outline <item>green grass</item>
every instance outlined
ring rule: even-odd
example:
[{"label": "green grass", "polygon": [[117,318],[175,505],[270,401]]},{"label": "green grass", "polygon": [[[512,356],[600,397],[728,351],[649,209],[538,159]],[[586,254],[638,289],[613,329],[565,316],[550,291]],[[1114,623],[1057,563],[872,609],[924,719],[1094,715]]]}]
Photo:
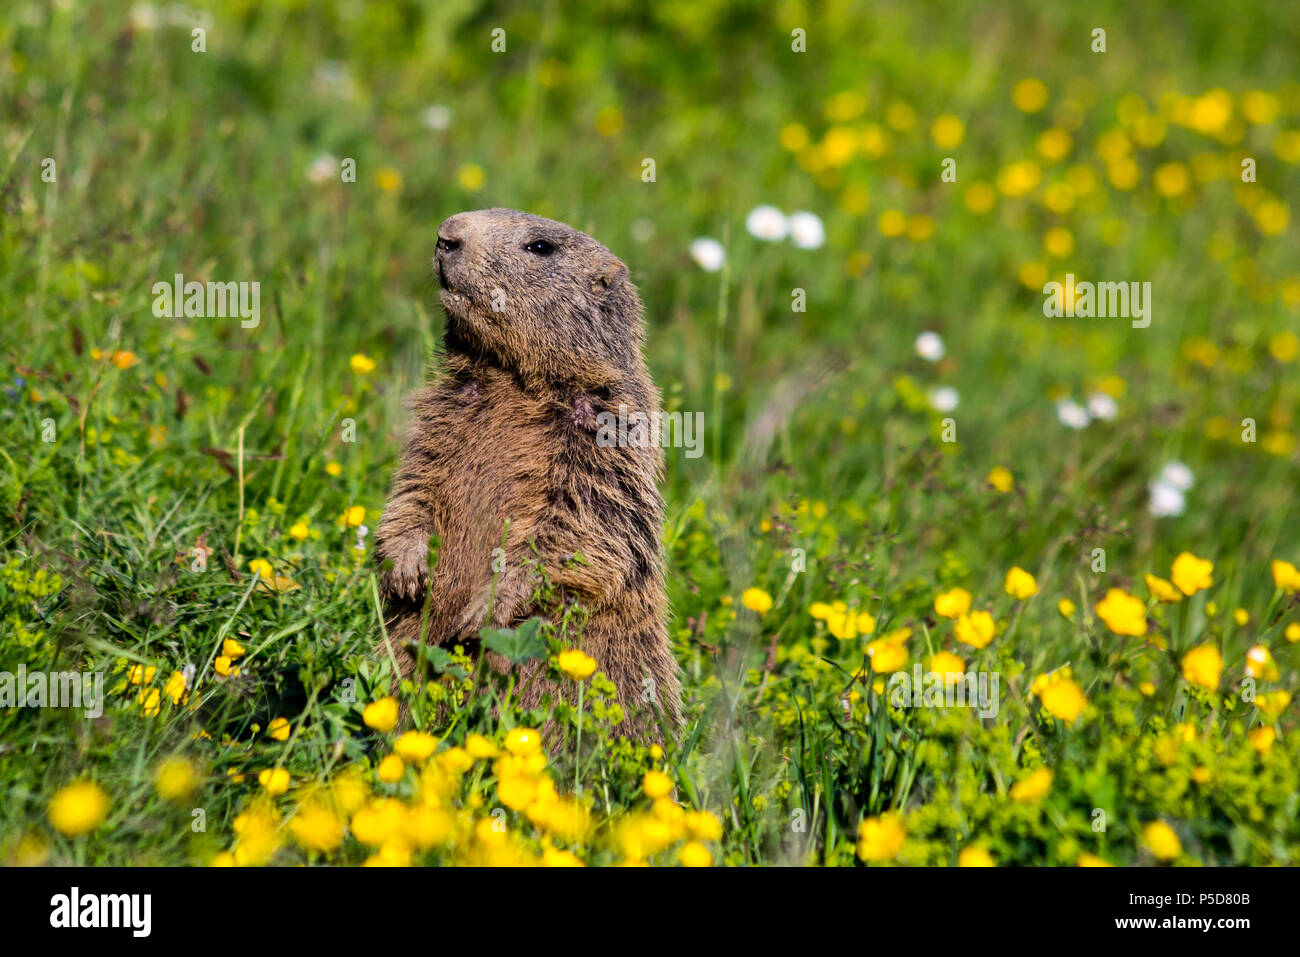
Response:
[{"label": "green grass", "polygon": [[[854,863],[863,818],[902,822],[901,862],[948,865],[973,846],[1002,864],[1074,864],[1084,852],[1121,865],[1154,860],[1152,821],[1167,821],[1180,840],[1175,863],[1296,863],[1300,753],[1293,706],[1274,717],[1253,707],[1245,652],[1263,644],[1277,664],[1257,692],[1296,691],[1300,614],[1269,573],[1274,558],[1300,563],[1297,357],[1300,291],[1293,211],[1300,175],[1300,87],[1292,77],[1300,25],[1277,4],[1005,5],[681,3],[647,14],[636,6],[284,3],[207,4],[206,52],[193,52],[189,24],[130,25],[126,4],[71,3],[7,8],[0,21],[0,329],[6,362],[0,441],[0,669],[104,671],[111,696],[101,718],[53,708],[0,709],[0,861],[205,865],[233,847],[242,860],[504,862],[566,847],[591,864],[644,855],[669,864],[692,835],[721,863]],[[365,727],[361,709],[389,689],[368,549],[341,517],[358,506],[373,534],[406,425],[401,399],[426,376],[442,330],[428,269],[437,222],[453,212],[499,204],[554,217],[589,231],[627,261],[648,310],[647,358],[670,410],[705,412],[704,457],[668,450],[666,540],[675,642],[691,720],[663,757],[620,742],[599,682],[585,684],[581,749],[575,699],[555,712],[570,738],[548,755],[560,791],[579,781],[590,826],[581,833],[530,816],[539,771],[483,758],[462,770],[458,747],[548,719],[499,704],[511,693],[458,657],[437,657],[446,681],[408,695],[425,717],[454,698],[450,718],[429,724],[443,755],[389,783],[375,776],[392,740]],[[907,668],[942,649],[1001,679],[999,714],[982,722],[967,709],[891,709],[866,672],[868,642],[906,627]],[[447,812],[447,838],[385,837],[353,819],[337,849],[310,852],[287,821],[320,803],[346,819],[354,809],[335,781],[354,773],[399,817],[425,801]],[[1042,282],[1070,272],[1082,280],[1152,282],[1153,323],[1043,317]],[[173,277],[261,283],[261,320],[154,317],[152,285]],[[828,236],[817,250],[755,240],[743,220],[761,202],[818,213]],[[982,651],[960,644],[933,599],[959,586],[996,619],[997,637]],[[1147,600],[1146,573],[1165,577],[1182,551],[1214,561],[1212,586],[1172,606]],[[102,822],[79,837],[51,825],[50,798],[86,778],[109,798]],[[1048,714],[1030,689],[1037,677],[1067,666],[1089,704],[1074,724]],[[1115,635],[1094,609],[1112,587],[1147,603],[1148,636]],[[1182,515],[1154,517],[1148,484],[1174,459],[1195,474]],[[188,703],[143,707],[130,668],[157,667],[153,688],[192,663]],[[1055,401],[1113,392],[1118,416],[1073,431],[1058,421]],[[680,804],[715,814],[723,831],[650,803],[641,778],[653,766],[671,774]],[[874,635],[836,639],[812,606],[838,601],[873,618]],[[1207,643],[1225,660],[1216,691],[1181,678],[1184,653]],[[173,801],[159,795],[154,771],[167,758],[182,758],[198,781]],[[306,170],[322,155],[356,160],[356,182],[312,182]],[[516,641],[521,654],[581,640],[568,621]],[[727,244],[726,269],[706,273],[687,254],[699,235]],[[1024,196],[1006,194],[1000,172],[1033,159],[1041,177]],[[1047,796],[1017,801],[1012,786],[1044,765],[1055,774]],[[1043,110],[1018,110],[1012,89],[1027,76],[1047,85]],[[1013,565],[1035,575],[1040,593],[1017,603],[1002,588]],[[962,121],[962,143],[938,147],[930,126],[943,113]],[[940,332],[947,356],[931,364],[912,348],[920,331]],[[1048,128],[1069,131],[1068,154],[1047,159],[1036,143]],[[296,587],[256,587],[248,563],[260,558]],[[226,638],[244,647],[237,677],[216,670]],[[287,769],[291,792],[268,797],[257,774]],[[956,410],[940,414],[925,399],[939,385],[959,391]],[[974,184],[995,184],[992,209],[972,210]],[[510,827],[504,844],[481,830],[497,810]],[[774,600],[763,615],[741,605],[751,587]],[[1267,724],[1278,738],[1261,754],[1246,734]],[[433,104],[451,109],[445,130],[422,121]],[[1014,476],[1005,494],[986,480],[997,465]],[[1257,161],[1257,183],[1239,182],[1243,157]],[[907,234],[889,235],[887,211],[901,212]],[[944,157],[957,159],[957,183],[939,179]],[[1088,48],[1097,26],[1107,29],[1107,53]],[[807,31],[807,53],[790,52],[793,29]],[[292,729],[283,741],[266,733],[277,716]]]}]

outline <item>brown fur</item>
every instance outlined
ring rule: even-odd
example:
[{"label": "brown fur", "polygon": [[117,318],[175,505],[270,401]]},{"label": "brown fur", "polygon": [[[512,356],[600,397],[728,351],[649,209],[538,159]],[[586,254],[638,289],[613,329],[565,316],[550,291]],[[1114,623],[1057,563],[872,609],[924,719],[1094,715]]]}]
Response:
[{"label": "brown fur", "polygon": [[[633,737],[658,738],[658,720],[645,702],[643,678],[652,678],[658,706],[672,728],[682,721],[677,666],[669,643],[661,542],[663,503],[655,484],[662,464],[659,448],[597,445],[597,416],[601,411],[657,414],[660,400],[640,355],[644,332],[641,302],[623,264],[597,241],[561,223],[503,208],[454,215],[440,226],[436,261],[447,318],[444,369],[433,385],[413,395],[414,422],[376,538],[387,624],[404,677],[412,675],[417,661],[404,643],[418,644],[423,603],[428,595],[430,643],[474,647],[482,626],[507,627],[539,614],[554,620],[563,602],[578,602],[589,612],[580,643],[615,685],[628,718],[622,727]],[[533,679],[520,703],[532,708],[553,688],[542,673]],[[544,606],[535,596],[540,573],[550,579],[556,598]],[[431,577],[426,560],[430,535],[438,536],[442,547]],[[493,588],[493,550],[503,545],[505,562]],[[524,248],[542,239],[555,250],[544,256]],[[489,661],[500,669],[505,663],[490,653]]]}]

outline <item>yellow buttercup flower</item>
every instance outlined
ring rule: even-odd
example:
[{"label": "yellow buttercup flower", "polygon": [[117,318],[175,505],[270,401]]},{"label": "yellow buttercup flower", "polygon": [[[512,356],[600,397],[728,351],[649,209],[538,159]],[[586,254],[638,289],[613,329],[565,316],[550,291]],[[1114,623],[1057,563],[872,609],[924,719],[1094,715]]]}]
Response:
[{"label": "yellow buttercup flower", "polygon": [[249,570],[265,580],[269,580],[273,578],[274,574],[273,568],[268,560],[259,558],[248,561]]},{"label": "yellow buttercup flower", "polygon": [[888,674],[898,671],[906,665],[908,658],[908,653],[904,645],[905,638],[894,637],[899,633],[895,632],[870,643],[866,646],[865,651],[871,662],[873,671],[879,674]]},{"label": "yellow buttercup flower", "polygon": [[376,363],[364,354],[358,353],[351,356],[350,361],[350,367],[355,374],[362,376],[367,375],[373,371],[376,367]]},{"label": "yellow buttercup flower", "polygon": [[1057,607],[1058,612],[1062,617],[1068,619],[1072,618],[1077,609],[1074,603],[1069,598],[1063,598],[1058,601]]},{"label": "yellow buttercup flower", "polygon": [[289,530],[289,536],[298,541],[302,541],[309,537],[310,533],[310,528],[305,522],[297,522],[292,525]]},{"label": "yellow buttercup flower", "polygon": [[1120,589],[1112,588],[1096,607],[1096,613],[1116,635],[1141,636],[1147,634],[1146,606],[1141,600]]},{"label": "yellow buttercup flower", "polygon": [[1054,716],[1069,723],[1075,722],[1088,702],[1081,687],[1073,680],[1069,668],[1063,668],[1048,675],[1040,675],[1033,683],[1031,690],[1039,699],[1044,709]]},{"label": "yellow buttercup flower", "polygon": [[505,748],[513,755],[520,757],[527,757],[535,754],[540,750],[541,744],[540,732],[531,728],[515,728],[508,733],[505,740]]},{"label": "yellow buttercup flower", "polygon": [[1288,624],[1284,632],[1284,636],[1288,642],[1293,643],[1300,642],[1300,622],[1293,622]]},{"label": "yellow buttercup flower", "polygon": [[386,696],[365,706],[362,714],[363,722],[372,729],[381,733],[386,733],[392,730],[398,721],[398,702],[392,696]]},{"label": "yellow buttercup flower", "polygon": [[1040,79],[1030,77],[1020,80],[1012,88],[1012,100],[1017,109],[1026,113],[1038,112],[1044,108],[1048,99],[1048,91],[1046,86]]},{"label": "yellow buttercup flower", "polygon": [[273,797],[284,793],[288,790],[291,780],[289,772],[282,768],[275,768],[262,770],[258,776],[258,783]]},{"label": "yellow buttercup flower", "polygon": [[389,784],[400,782],[405,774],[405,764],[399,754],[390,754],[381,760],[376,770],[377,777],[382,781]]},{"label": "yellow buttercup flower", "polygon": [[563,650],[557,657],[557,663],[560,671],[573,680],[580,682],[591,676],[597,668],[596,660],[581,650],[576,648]]},{"label": "yellow buttercup flower", "polygon": [[1143,841],[1157,859],[1163,861],[1171,861],[1176,859],[1180,856],[1182,849],[1178,836],[1170,826],[1163,821],[1157,820],[1146,825],[1143,830]]},{"label": "yellow buttercup flower", "polygon": [[928,671],[942,676],[947,680],[954,680],[960,678],[965,672],[965,661],[958,655],[945,651],[940,651],[932,655],[928,662]]},{"label": "yellow buttercup flower", "polygon": [[1283,688],[1266,693],[1258,695],[1255,702],[1256,707],[1263,713],[1272,718],[1276,718],[1288,706],[1292,699],[1291,693]]},{"label": "yellow buttercup flower", "polygon": [[1249,649],[1246,654],[1245,676],[1269,681],[1279,681],[1280,674],[1279,667],[1269,650],[1263,644],[1257,644]]},{"label": "yellow buttercup flower", "polygon": [[995,863],[986,849],[978,847],[966,847],[958,854],[958,867],[994,867]]},{"label": "yellow buttercup flower", "polygon": [[287,740],[290,734],[291,730],[290,722],[284,717],[275,717],[268,725],[267,732],[274,740],[281,741]]},{"label": "yellow buttercup flower", "polygon": [[995,631],[995,624],[991,614],[986,611],[975,611],[968,615],[962,615],[957,621],[954,628],[955,635],[958,641],[978,649],[984,648],[992,641]]},{"label": "yellow buttercup flower", "polygon": [[1144,575],[1144,580],[1151,595],[1159,601],[1166,603],[1176,603],[1182,600],[1183,595],[1171,582],[1148,573]]},{"label": "yellow buttercup flower", "polygon": [[358,527],[364,523],[366,512],[363,506],[351,506],[344,512],[344,523],[349,527]]},{"label": "yellow buttercup flower", "polygon": [[74,837],[92,831],[100,825],[106,816],[109,806],[108,796],[99,785],[91,781],[82,781],[68,785],[57,792],[50,801],[47,813],[52,825],[63,834]]},{"label": "yellow buttercup flower", "polygon": [[335,812],[322,803],[312,802],[300,807],[289,823],[289,829],[298,844],[307,850],[327,854],[333,851],[342,843],[344,836],[343,823]]},{"label": "yellow buttercup flower", "polygon": [[995,466],[988,474],[986,478],[986,482],[999,492],[1004,493],[1010,492],[1014,486],[1014,479],[1012,473],[1002,466]]},{"label": "yellow buttercup flower", "polygon": [[1076,862],[1076,866],[1081,867],[1110,867],[1115,866],[1098,856],[1086,852],[1080,854]]},{"label": "yellow buttercup flower", "polygon": [[955,588],[937,596],[934,602],[934,610],[940,616],[951,619],[957,619],[969,611],[972,599],[971,593],[961,588]]},{"label": "yellow buttercup flower", "polygon": [[1050,793],[1054,773],[1048,768],[1038,768],[1025,776],[1011,787],[1009,794],[1012,800],[1018,803],[1037,803]]},{"label": "yellow buttercup flower", "polygon": [[1272,561],[1271,570],[1275,586],[1288,594],[1293,594],[1300,590],[1300,570],[1292,563],[1280,559]]},{"label": "yellow buttercup flower", "polygon": [[933,141],[940,149],[951,149],[960,145],[964,137],[964,125],[959,118],[950,114],[941,114],[934,121],[931,127],[930,134]]},{"label": "yellow buttercup flower", "polygon": [[1203,644],[1187,652],[1181,661],[1182,676],[1190,683],[1212,690],[1218,687],[1223,666],[1223,660],[1218,648],[1211,644]]},{"label": "yellow buttercup flower", "polygon": [[904,845],[906,834],[905,828],[899,815],[892,811],[876,817],[864,818],[859,824],[857,853],[860,859],[869,862],[890,861],[896,857]]},{"label": "yellow buttercup flower", "polygon": [[438,746],[438,739],[432,735],[422,731],[411,730],[404,733],[397,738],[393,745],[394,750],[403,760],[412,764],[421,764],[435,752]]},{"label": "yellow buttercup flower", "polygon": [[1199,558],[1188,552],[1183,552],[1173,561],[1171,578],[1174,584],[1187,596],[1192,596],[1201,590],[1209,588],[1212,584],[1213,562]]},{"label": "yellow buttercup flower", "polygon": [[493,758],[499,754],[497,747],[483,735],[476,733],[472,733],[466,737],[465,749],[471,757],[477,760]]},{"label": "yellow buttercup flower", "polygon": [[672,778],[659,770],[650,770],[643,776],[643,792],[652,799],[665,797],[672,792],[674,785]]},{"label": "yellow buttercup flower", "polygon": [[1025,600],[1037,594],[1039,589],[1036,580],[1033,575],[1018,566],[1014,566],[1007,572],[1004,582],[1004,589],[1008,595],[1018,600]]},{"label": "yellow buttercup flower", "polygon": [[1259,754],[1267,754],[1271,749],[1276,738],[1276,729],[1271,726],[1259,726],[1248,732],[1246,736],[1250,746]]},{"label": "yellow buttercup flower", "polygon": [[679,859],[683,866],[690,867],[711,867],[713,862],[711,852],[701,843],[696,840],[685,843],[679,852]]},{"label": "yellow buttercup flower", "polygon": [[757,612],[761,615],[766,613],[773,606],[773,600],[769,594],[761,588],[752,587],[747,589],[742,593],[741,602],[743,606]]}]

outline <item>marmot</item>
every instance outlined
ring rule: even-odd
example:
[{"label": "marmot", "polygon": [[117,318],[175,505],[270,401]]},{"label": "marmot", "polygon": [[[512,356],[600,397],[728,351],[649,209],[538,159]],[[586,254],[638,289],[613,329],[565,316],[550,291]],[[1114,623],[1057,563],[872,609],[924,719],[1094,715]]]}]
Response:
[{"label": "marmot", "polygon": [[[579,643],[615,685],[627,719],[621,727],[631,738],[659,738],[655,704],[673,729],[682,723],[678,669],[669,641],[661,537],[664,505],[656,484],[662,470],[662,451],[646,442],[598,443],[600,413],[657,416],[660,399],[642,358],[643,308],[625,265],[598,241],[562,223],[509,209],[497,208],[455,214],[438,226],[435,262],[446,318],[442,373],[434,384],[412,395],[414,422],[376,535],[387,626],[404,678],[413,674],[417,660],[406,643],[418,646],[424,603],[429,602],[428,642],[473,648],[483,627],[509,627],[538,614],[553,621],[565,602],[576,600],[589,612]],[[552,687],[535,661],[517,681],[525,707],[535,707]],[[552,600],[540,602],[537,587],[543,573],[552,585]],[[428,560],[430,536],[437,536],[440,549],[430,576]],[[488,662],[503,670],[505,661],[491,653]]]}]

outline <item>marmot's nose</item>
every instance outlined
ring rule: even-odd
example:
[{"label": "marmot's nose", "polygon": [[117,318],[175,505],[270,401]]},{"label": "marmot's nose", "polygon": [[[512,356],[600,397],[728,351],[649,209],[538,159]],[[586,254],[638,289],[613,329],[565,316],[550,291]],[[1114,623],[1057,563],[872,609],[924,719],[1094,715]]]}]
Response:
[{"label": "marmot's nose", "polygon": [[464,217],[460,214],[447,218],[437,229],[437,249],[439,253],[445,255],[456,251],[462,248],[469,232],[467,223]]}]

